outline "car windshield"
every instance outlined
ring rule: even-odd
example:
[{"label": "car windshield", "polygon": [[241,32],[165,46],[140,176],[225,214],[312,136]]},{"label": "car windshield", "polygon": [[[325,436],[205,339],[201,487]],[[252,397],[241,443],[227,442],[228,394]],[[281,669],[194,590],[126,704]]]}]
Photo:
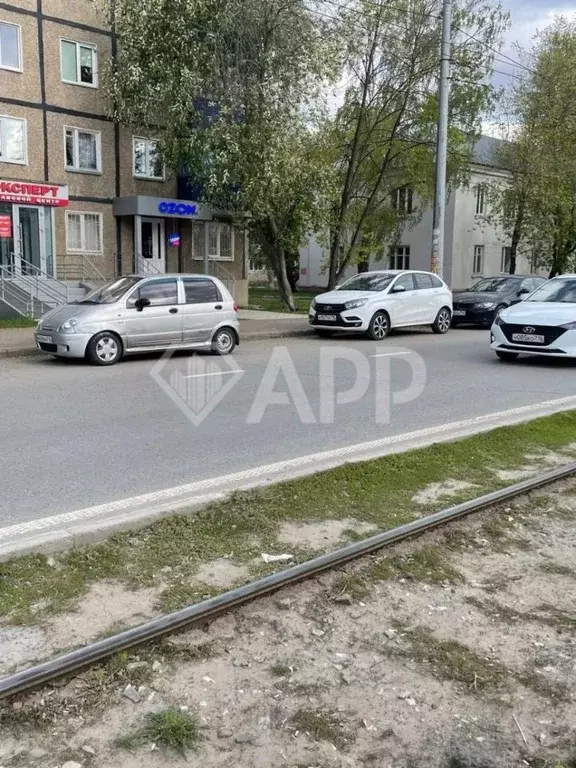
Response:
[{"label": "car windshield", "polygon": [[373,292],[378,292],[384,290],[391,282],[396,275],[388,273],[365,273],[351,278],[336,289],[337,290]]},{"label": "car windshield", "polygon": [[512,290],[518,284],[518,280],[510,278],[489,278],[480,281],[470,288],[470,291],[475,292],[502,292]]},{"label": "car windshield", "polygon": [[549,302],[576,303],[576,277],[571,278],[560,278],[551,280],[546,282],[535,291],[527,300],[533,302]]},{"label": "car windshield", "polygon": [[125,293],[140,281],[143,277],[133,276],[113,280],[106,283],[90,292],[75,304],[110,304],[115,302],[121,298]]}]

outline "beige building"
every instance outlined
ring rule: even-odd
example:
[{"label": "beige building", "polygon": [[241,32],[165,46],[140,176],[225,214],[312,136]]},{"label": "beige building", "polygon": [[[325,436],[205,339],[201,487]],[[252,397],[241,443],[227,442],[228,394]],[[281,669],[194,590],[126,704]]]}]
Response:
[{"label": "beige building", "polygon": [[148,136],[117,124],[109,117],[109,105],[100,80],[100,71],[115,51],[115,37],[91,0],[18,0],[0,3],[0,277],[9,273],[77,282],[100,275],[107,277],[133,272],[208,271],[225,280],[240,303],[247,303],[247,239],[227,215],[186,198],[187,182],[168,175],[159,157],[157,136]]}]

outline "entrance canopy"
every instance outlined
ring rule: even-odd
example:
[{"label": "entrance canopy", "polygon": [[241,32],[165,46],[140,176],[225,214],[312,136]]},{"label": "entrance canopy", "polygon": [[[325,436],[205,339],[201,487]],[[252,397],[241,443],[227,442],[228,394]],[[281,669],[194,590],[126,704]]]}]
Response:
[{"label": "entrance canopy", "polygon": [[139,195],[116,198],[113,203],[113,214],[118,217],[127,216],[160,217],[175,218],[189,220],[212,221],[215,213],[210,207],[192,201]]}]

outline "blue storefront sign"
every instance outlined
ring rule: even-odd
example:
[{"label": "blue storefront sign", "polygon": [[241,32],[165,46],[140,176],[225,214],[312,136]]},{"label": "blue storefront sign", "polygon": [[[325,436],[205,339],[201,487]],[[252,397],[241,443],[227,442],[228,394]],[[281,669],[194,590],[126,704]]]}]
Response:
[{"label": "blue storefront sign", "polygon": [[188,203],[180,203],[168,201],[163,201],[159,203],[158,208],[159,212],[164,215],[187,216],[193,217],[197,215],[198,211],[197,205]]}]

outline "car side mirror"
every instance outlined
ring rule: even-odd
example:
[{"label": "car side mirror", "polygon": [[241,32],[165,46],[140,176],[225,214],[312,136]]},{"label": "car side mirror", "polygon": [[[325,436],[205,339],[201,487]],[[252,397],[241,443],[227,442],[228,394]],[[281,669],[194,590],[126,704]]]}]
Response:
[{"label": "car side mirror", "polygon": [[137,310],[137,311],[141,312],[145,307],[150,306],[150,299],[146,297],[141,297],[136,300],[134,305]]},{"label": "car side mirror", "polygon": [[531,291],[527,288],[521,288],[518,293],[518,296],[528,295],[530,292]]},{"label": "car side mirror", "polygon": [[398,285],[393,287],[391,292],[394,293],[402,293],[406,291],[406,290],[405,286],[401,285]]}]

